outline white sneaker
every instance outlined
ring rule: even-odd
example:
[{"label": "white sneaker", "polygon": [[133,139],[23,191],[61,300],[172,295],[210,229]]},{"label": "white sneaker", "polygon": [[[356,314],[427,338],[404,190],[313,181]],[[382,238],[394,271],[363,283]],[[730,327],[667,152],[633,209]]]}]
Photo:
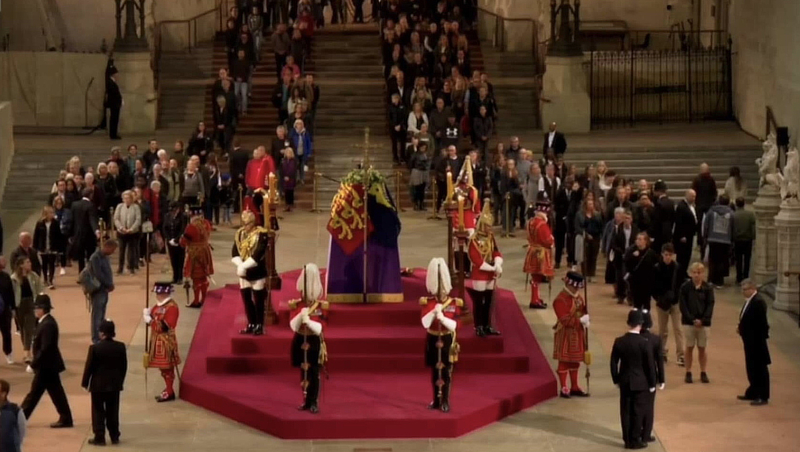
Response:
[{"label": "white sneaker", "polygon": [[34,373],[34,372],[30,365],[29,364],[26,368],[26,372],[31,374]]},{"label": "white sneaker", "polygon": [[63,276],[67,273],[66,272],[65,268],[61,268],[59,273],[62,277]]},{"label": "white sneaker", "polygon": [[11,365],[15,363],[15,362],[11,354],[7,355],[6,354],[6,358],[7,364]]}]

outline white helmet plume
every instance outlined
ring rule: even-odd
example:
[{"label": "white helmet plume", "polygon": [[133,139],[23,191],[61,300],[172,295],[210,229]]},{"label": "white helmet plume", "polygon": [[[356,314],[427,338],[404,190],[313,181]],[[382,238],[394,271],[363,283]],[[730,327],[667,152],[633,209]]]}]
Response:
[{"label": "white helmet plume", "polygon": [[428,265],[426,279],[426,287],[429,293],[434,295],[438,295],[440,288],[445,293],[449,293],[452,288],[450,273],[446,261],[442,258],[433,258]]},{"label": "white helmet plume", "polygon": [[308,300],[318,300],[323,295],[323,289],[320,275],[320,271],[316,264],[310,263],[305,265],[299,276],[296,286],[297,290],[302,294],[307,290],[309,292],[304,294]]}]

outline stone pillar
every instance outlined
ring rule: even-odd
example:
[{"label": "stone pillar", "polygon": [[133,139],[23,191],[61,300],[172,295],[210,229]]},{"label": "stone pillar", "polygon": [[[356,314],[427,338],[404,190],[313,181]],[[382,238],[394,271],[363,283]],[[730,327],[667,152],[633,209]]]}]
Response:
[{"label": "stone pillar", "polygon": [[773,305],[775,309],[797,313],[800,308],[800,287],[797,275],[784,276],[784,272],[800,272],[800,206],[795,202],[783,202],[780,207],[780,211],[775,218],[775,223],[777,235],[778,263],[776,295]]},{"label": "stone pillar", "polygon": [[756,238],[754,250],[754,257],[753,278],[758,285],[763,284],[772,280],[777,276],[778,260],[778,249],[777,234],[775,226],[775,218],[780,209],[780,193],[778,188],[773,185],[765,184],[759,190],[753,206],[756,217]]},{"label": "stone pillar", "polygon": [[558,123],[558,131],[569,133],[589,133],[591,124],[591,107],[586,70],[584,66],[584,55],[572,56],[557,56],[547,55],[546,60],[546,70],[543,80],[542,124]]},{"label": "stone pillar", "polygon": [[123,136],[127,134],[141,134],[154,132],[156,127],[156,96],[154,81],[154,75],[150,65],[151,57],[150,52],[120,52],[115,54],[115,65],[118,70],[117,81],[122,94],[123,104],[120,114],[120,132]]}]

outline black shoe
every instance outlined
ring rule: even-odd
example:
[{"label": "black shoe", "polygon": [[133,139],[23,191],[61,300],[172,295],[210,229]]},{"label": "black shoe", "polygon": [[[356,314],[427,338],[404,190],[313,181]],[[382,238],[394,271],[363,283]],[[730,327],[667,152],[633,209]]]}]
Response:
[{"label": "black shoe", "polygon": [[559,393],[559,397],[567,399],[571,398],[570,397],[570,393],[566,391],[560,391]]},{"label": "black shoe", "polygon": [[479,326],[475,328],[475,330],[476,336],[481,337],[485,337],[485,333],[483,327]]},{"label": "black shoe", "polygon": [[50,423],[50,428],[55,429],[68,428],[72,428],[73,426],[73,420],[65,421],[60,420],[56,422],[51,424]]},{"label": "black shoe", "polygon": [[297,407],[298,412],[299,411],[305,411],[309,409],[309,406],[304,404]]},{"label": "black shoe", "polygon": [[309,407],[309,412],[313,414],[317,414],[319,411],[318,405],[314,404]]},{"label": "black shoe", "polygon": [[738,395],[737,398],[738,400],[745,401],[751,401],[758,400],[751,397],[749,397],[746,395]]},{"label": "black shoe", "polygon": [[548,304],[543,302],[538,304],[532,304],[534,303],[529,304],[529,308],[532,309],[546,309]]},{"label": "black shoe", "polygon": [[763,406],[768,404],[768,400],[762,399],[756,399],[752,401],[750,405],[753,406]]},{"label": "black shoe", "polygon": [[436,410],[440,409],[440,403],[437,401],[433,401],[428,405],[428,409],[431,410]]},{"label": "black shoe", "polygon": [[647,447],[647,445],[646,443],[638,442],[637,443],[633,443],[629,445],[626,446],[627,449],[635,449],[633,450],[639,449],[643,449]]},{"label": "black shoe", "polygon": [[560,263],[556,263],[554,266],[554,269],[560,269]]},{"label": "black shoe", "polygon": [[484,332],[486,335],[497,336],[501,335],[501,333],[491,327],[484,327]]},{"label": "black shoe", "polygon": [[246,328],[239,331],[239,333],[244,335],[253,334],[254,329],[255,327],[254,325],[248,324]]},{"label": "black shoe", "polygon": [[118,445],[120,442],[119,436],[115,438],[111,438],[111,444],[114,445]]},{"label": "black shoe", "polygon": [[617,304],[621,305],[625,304],[624,298],[622,298],[618,297],[617,300]]},{"label": "black shoe", "polygon": [[252,334],[255,336],[260,336],[264,334],[264,330],[263,325],[255,325],[254,330],[253,328]]},{"label": "black shoe", "polygon": [[448,402],[444,402],[441,404],[441,408],[440,408],[443,413],[449,413],[450,409],[449,403]]},{"label": "black shoe", "polygon": [[111,140],[120,140],[123,138],[120,136],[116,136],[114,137],[110,137]]},{"label": "black shoe", "polygon": [[706,373],[707,372],[701,372],[701,382],[704,383],[710,383],[710,381]]},{"label": "black shoe", "polygon": [[642,442],[647,443],[651,442],[655,442],[656,440],[655,436],[650,435],[649,438],[644,438],[643,437]]},{"label": "black shoe", "polygon": [[99,446],[106,446],[106,442],[105,439],[91,438],[86,442],[90,445]]},{"label": "black shoe", "polygon": [[569,391],[569,395],[572,397],[588,397],[591,395],[581,389],[573,389]]},{"label": "black shoe", "polygon": [[693,383],[692,373],[690,372],[686,372],[684,381],[686,382],[684,383],[689,383],[689,384]]}]

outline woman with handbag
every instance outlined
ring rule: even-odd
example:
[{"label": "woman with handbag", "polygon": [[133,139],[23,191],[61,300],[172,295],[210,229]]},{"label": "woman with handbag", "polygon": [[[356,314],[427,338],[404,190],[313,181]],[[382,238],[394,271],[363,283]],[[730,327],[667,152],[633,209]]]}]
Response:
[{"label": "woman with handbag", "polygon": [[[31,349],[37,322],[34,312],[33,306],[35,297],[40,294],[44,293],[45,288],[39,276],[33,271],[30,259],[26,257],[21,257],[16,261],[14,266],[15,270],[11,277],[14,293],[14,299],[16,307],[16,316],[25,354],[24,362],[29,365],[33,357]],[[28,366],[25,372],[32,373],[32,368]]]}]

